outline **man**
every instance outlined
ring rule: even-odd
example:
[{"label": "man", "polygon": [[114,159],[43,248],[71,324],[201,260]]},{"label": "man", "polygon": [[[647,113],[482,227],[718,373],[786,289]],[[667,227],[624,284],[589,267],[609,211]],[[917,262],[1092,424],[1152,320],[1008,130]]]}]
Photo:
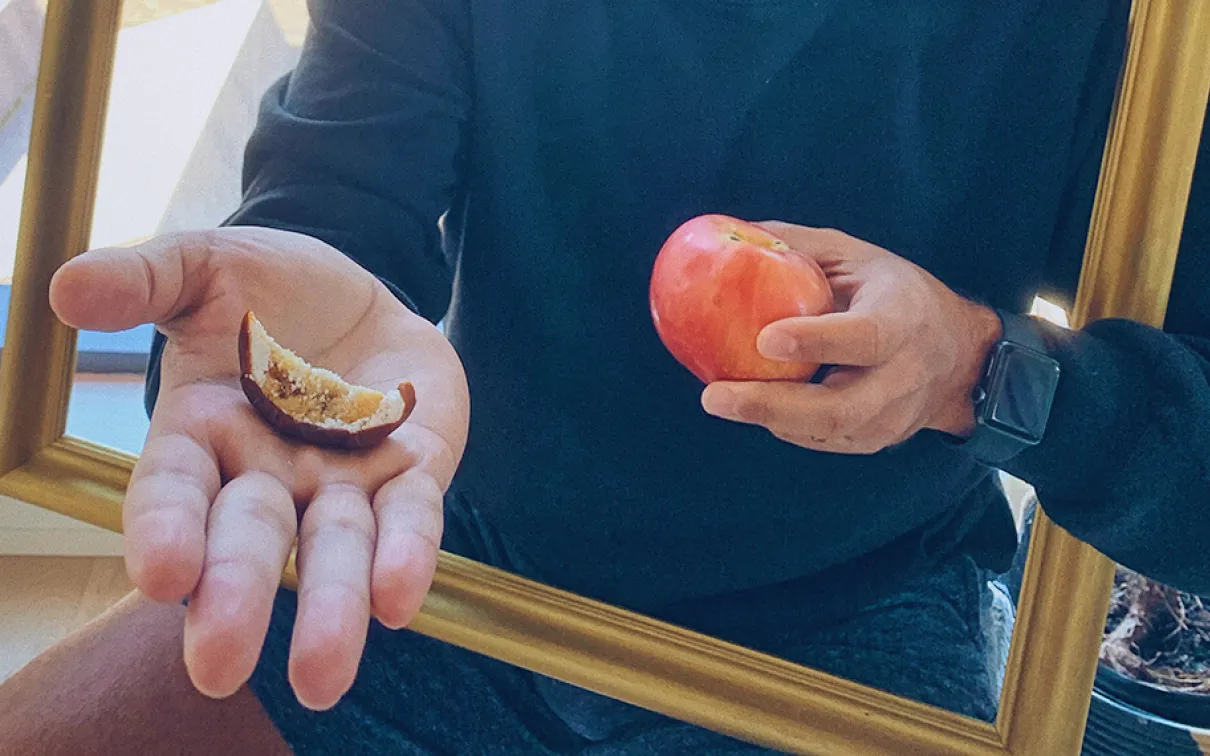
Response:
[{"label": "man", "polygon": [[[1210,314],[1205,172],[1201,170],[1165,330],[1108,320],[1074,333],[1017,317],[1039,290],[1068,299],[1074,291],[1126,29],[1127,2],[974,4],[864,1],[650,3],[317,0],[299,68],[269,92],[247,154],[245,200],[224,229],[85,254],[58,273],[50,299],[66,323],[101,330],[155,321],[160,331],[148,394],[153,424],[124,506],[130,574],[144,594],[29,667],[0,692],[1,732],[28,752],[369,753],[755,753],[758,749],[402,632],[428,588],[438,547],[933,704],[990,719],[998,692],[990,577],[1008,567],[1017,544],[1010,512],[991,472],[998,466],[1037,486],[1045,509],[1060,525],[1127,565],[1194,591],[1210,591],[1210,558],[1199,543],[1210,522]],[[698,383],[661,347],[647,314],[646,283],[659,244],[681,221],[708,211],[763,221],[826,268],[846,312],[772,324],[758,342],[768,357],[815,359],[835,366],[816,383]],[[357,382],[416,384],[415,415],[382,448],[350,457],[282,441],[252,414],[236,383],[234,332],[243,310],[252,308],[284,344]],[[1040,352],[1023,370],[1036,376],[991,399],[1021,408],[1019,434],[990,433],[976,418],[988,363],[1010,370],[1001,341]],[[301,580],[299,594],[277,593],[277,578],[297,531]],[[1061,369],[1057,385],[1040,380],[1050,359]]]}]

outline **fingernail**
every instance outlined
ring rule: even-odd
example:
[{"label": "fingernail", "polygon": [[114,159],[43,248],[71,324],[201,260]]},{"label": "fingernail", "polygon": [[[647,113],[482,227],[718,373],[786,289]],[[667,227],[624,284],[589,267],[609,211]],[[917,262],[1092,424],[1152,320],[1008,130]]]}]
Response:
[{"label": "fingernail", "polygon": [[719,387],[714,387],[706,390],[703,396],[703,408],[710,414],[724,418],[733,417],[737,406],[737,398],[735,393],[730,389]]},{"label": "fingernail", "polygon": [[789,360],[794,358],[796,350],[796,342],[792,337],[782,331],[774,330],[762,334],[758,339],[758,349],[766,358],[782,360]]}]

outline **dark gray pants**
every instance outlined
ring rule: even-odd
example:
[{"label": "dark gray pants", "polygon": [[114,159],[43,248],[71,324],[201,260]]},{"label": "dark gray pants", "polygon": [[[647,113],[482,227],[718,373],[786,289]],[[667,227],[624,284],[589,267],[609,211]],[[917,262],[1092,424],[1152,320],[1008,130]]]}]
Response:
[{"label": "dark gray pants", "polygon": [[[282,590],[275,605],[272,624],[251,687],[291,747],[299,754],[449,754],[459,756],[571,754],[598,756],[753,754],[766,752],[724,736],[612,700],[407,631],[391,631],[373,622],[353,690],[333,709],[317,714],[299,706],[286,680],[286,665],[295,607],[295,594]],[[803,632],[775,655],[884,690],[989,721],[995,716],[1012,623],[1012,604],[1003,588],[966,557],[955,557],[895,594],[832,626]],[[443,548],[477,560],[491,561],[480,540],[459,518],[448,515]]]}]

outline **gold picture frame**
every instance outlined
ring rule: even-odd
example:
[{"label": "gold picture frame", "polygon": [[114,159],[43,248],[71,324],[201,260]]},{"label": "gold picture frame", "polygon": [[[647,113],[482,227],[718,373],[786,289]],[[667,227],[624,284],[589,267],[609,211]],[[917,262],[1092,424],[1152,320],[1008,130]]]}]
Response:
[{"label": "gold picture frame", "polygon": [[[412,630],[623,700],[749,741],[792,752],[815,754],[998,754],[1060,756],[1079,753],[1113,573],[1113,564],[1040,515],[1034,528],[999,717],[991,725],[901,698],[520,578],[443,552],[433,587]],[[122,0],[49,0],[10,313],[0,375],[0,493],[118,532],[123,492],[136,457],[64,433],[75,363],[75,333],[53,317],[46,293],[53,271],[87,245]],[[1113,315],[1159,326],[1163,321],[1210,87],[1210,3],[1178,0],[1135,0],[1131,16],[1129,52],[1121,76],[1072,326]]]}]

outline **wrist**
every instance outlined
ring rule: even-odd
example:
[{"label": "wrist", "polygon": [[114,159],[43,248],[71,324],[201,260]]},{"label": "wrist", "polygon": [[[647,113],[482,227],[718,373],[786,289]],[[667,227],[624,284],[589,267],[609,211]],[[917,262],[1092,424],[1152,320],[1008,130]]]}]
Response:
[{"label": "wrist", "polygon": [[999,315],[992,309],[976,303],[964,300],[964,315],[962,319],[962,345],[954,369],[951,373],[953,380],[946,394],[947,398],[938,422],[933,424],[932,428],[959,438],[969,438],[974,432],[976,426],[974,400],[976,390],[983,378],[991,352],[1003,336],[1003,326]]}]

